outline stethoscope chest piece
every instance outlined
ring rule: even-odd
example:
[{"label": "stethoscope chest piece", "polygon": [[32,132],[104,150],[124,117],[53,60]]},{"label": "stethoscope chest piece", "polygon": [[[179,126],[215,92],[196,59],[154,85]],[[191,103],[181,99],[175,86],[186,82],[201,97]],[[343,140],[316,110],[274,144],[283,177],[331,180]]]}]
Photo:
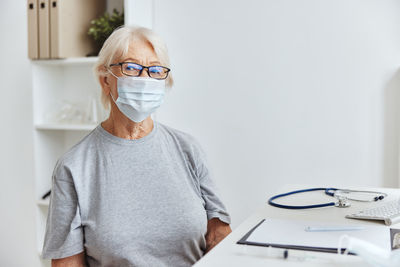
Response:
[{"label": "stethoscope chest piece", "polygon": [[346,197],[337,197],[337,201],[338,200],[335,204],[335,207],[344,208],[350,207],[351,205],[351,204]]}]

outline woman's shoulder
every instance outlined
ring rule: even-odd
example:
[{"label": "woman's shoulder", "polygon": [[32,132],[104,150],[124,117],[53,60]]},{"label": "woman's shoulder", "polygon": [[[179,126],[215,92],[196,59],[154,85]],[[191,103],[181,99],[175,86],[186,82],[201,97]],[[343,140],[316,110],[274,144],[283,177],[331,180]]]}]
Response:
[{"label": "woman's shoulder", "polygon": [[173,138],[178,139],[176,140],[180,142],[179,143],[190,145],[198,145],[198,143],[196,139],[193,135],[186,132],[158,122],[158,125],[161,131],[165,134]]},{"label": "woman's shoulder", "polygon": [[95,133],[96,129],[95,129],[85,136],[78,142],[67,150],[58,160],[58,165],[69,165],[73,164],[77,162],[84,162],[84,159],[87,158],[88,153],[91,153],[97,146],[96,135]]},{"label": "woman's shoulder", "polygon": [[167,138],[173,142],[176,145],[180,146],[184,152],[187,152],[191,154],[193,153],[198,154],[198,153],[202,153],[202,149],[199,142],[197,140],[193,135],[181,130],[176,129],[170,126],[165,125],[161,123],[157,123],[162,133],[167,136]]}]

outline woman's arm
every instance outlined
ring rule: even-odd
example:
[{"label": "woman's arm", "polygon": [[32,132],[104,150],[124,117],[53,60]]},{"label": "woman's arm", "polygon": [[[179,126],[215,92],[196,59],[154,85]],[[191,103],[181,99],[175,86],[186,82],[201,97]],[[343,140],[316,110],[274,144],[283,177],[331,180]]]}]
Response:
[{"label": "woman's arm", "polygon": [[86,267],[85,259],[85,255],[83,251],[82,253],[74,255],[69,257],[58,259],[53,259],[52,262],[52,267]]},{"label": "woman's arm", "polygon": [[229,225],[221,221],[217,218],[213,218],[208,221],[207,229],[207,233],[205,237],[206,239],[206,249],[205,254],[209,251],[221,241],[230,233],[232,232],[232,231]]}]

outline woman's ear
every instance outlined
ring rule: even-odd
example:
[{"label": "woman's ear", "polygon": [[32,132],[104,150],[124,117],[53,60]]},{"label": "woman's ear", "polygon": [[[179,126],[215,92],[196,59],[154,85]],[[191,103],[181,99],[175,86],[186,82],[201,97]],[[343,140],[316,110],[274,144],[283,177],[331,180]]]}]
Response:
[{"label": "woman's ear", "polygon": [[110,93],[111,89],[110,83],[108,78],[107,75],[104,75],[99,77],[99,81],[101,85],[102,89],[107,96]]}]

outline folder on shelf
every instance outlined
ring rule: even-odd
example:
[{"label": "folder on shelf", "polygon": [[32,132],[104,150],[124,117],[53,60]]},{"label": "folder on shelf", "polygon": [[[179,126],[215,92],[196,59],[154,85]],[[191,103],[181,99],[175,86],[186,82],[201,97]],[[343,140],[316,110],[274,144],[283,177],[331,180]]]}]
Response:
[{"label": "folder on shelf", "polygon": [[50,58],[50,35],[49,14],[49,0],[39,0],[39,18],[38,22],[39,28],[39,58],[43,59],[48,58]]},{"label": "folder on shelf", "polygon": [[50,0],[50,54],[51,58],[84,57],[96,50],[94,42],[90,38],[87,33],[90,26],[90,21],[102,15],[105,10],[106,0]]},{"label": "folder on shelf", "polygon": [[27,0],[27,4],[28,28],[28,57],[32,59],[37,59],[39,56],[39,50],[38,29],[38,0]]},{"label": "folder on shelf", "polygon": [[[400,232],[400,229],[390,229],[385,226],[374,226],[366,225],[364,230],[349,232],[308,232],[304,230],[306,225],[321,224],[327,224],[327,223],[292,221],[294,220],[270,219],[264,219],[253,228],[238,241],[237,244],[260,246],[267,246],[290,249],[304,250],[337,253],[338,245],[338,241],[341,235],[346,234],[371,242],[385,249],[389,250],[394,248],[394,236]],[[342,252],[346,249],[342,247]]]}]

